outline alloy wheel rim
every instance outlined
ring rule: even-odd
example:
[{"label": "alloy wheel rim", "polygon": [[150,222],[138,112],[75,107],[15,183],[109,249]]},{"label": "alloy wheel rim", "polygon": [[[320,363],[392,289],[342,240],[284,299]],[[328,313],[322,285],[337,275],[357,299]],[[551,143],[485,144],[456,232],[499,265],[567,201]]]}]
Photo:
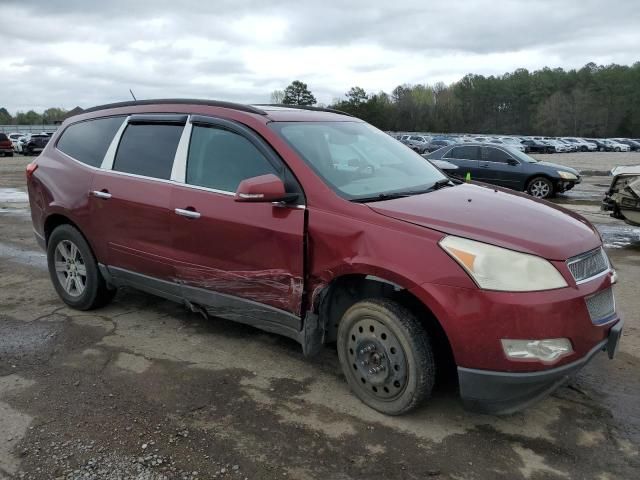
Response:
[{"label": "alloy wheel rim", "polygon": [[547,183],[541,180],[538,180],[532,184],[531,188],[531,192],[532,196],[539,198],[545,198],[549,193],[550,189]]},{"label": "alloy wheel rim", "polygon": [[350,331],[345,354],[349,360],[351,374],[363,391],[378,400],[387,401],[392,401],[403,393],[407,384],[407,363],[404,351],[398,339],[384,324],[373,318],[363,318],[354,324]]},{"label": "alloy wheel rim", "polygon": [[56,275],[59,282],[62,287],[67,294],[73,297],[79,297],[86,290],[87,276],[87,271],[85,262],[77,246],[71,240],[62,240],[56,247],[54,255],[54,262]]}]

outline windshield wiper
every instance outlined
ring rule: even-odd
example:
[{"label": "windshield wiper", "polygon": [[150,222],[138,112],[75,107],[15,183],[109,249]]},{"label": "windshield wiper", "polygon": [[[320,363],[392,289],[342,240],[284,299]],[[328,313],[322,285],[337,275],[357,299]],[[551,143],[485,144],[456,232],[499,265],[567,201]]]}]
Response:
[{"label": "windshield wiper", "polygon": [[449,186],[454,186],[455,184],[450,179],[446,178],[444,179],[436,180],[429,190],[437,190],[444,187]]},{"label": "windshield wiper", "polygon": [[396,193],[383,193],[368,197],[361,197],[352,199],[351,201],[361,203],[374,202],[407,197],[411,195],[411,193],[405,192],[400,192]]}]

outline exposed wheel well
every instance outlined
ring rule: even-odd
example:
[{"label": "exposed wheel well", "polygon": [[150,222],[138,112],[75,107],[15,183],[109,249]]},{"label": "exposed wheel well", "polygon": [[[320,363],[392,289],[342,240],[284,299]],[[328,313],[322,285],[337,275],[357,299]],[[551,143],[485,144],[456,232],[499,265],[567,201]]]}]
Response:
[{"label": "exposed wheel well", "polygon": [[389,298],[401,304],[410,310],[421,320],[431,337],[440,379],[456,378],[455,371],[455,363],[450,343],[446,334],[438,320],[428,307],[409,291],[394,283],[378,277],[362,275],[346,275],[333,280],[320,295],[317,311],[325,330],[325,343],[335,342],[337,337],[337,331],[340,320],[347,309],[356,302],[368,298]]},{"label": "exposed wheel well", "polygon": [[67,217],[61,214],[52,214],[45,219],[44,229],[45,241],[47,244],[51,234],[58,226],[65,224],[71,225],[79,231],[84,237],[84,235],[78,226],[72,221]]}]

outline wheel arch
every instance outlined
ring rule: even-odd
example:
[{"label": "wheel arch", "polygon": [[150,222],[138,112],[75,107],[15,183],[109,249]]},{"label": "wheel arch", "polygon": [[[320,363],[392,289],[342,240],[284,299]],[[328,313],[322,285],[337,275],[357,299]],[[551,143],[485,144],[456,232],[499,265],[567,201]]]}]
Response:
[{"label": "wheel arch", "polygon": [[69,225],[75,228],[83,236],[96,260],[99,262],[94,246],[83,230],[77,222],[76,222],[67,215],[57,212],[53,212],[46,217],[44,223],[43,231],[45,242],[45,249],[48,245],[49,239],[53,231],[58,227],[62,225]]},{"label": "wheel arch", "polygon": [[344,313],[350,306],[359,301],[368,298],[387,298],[395,301],[407,308],[419,318],[431,336],[437,363],[441,366],[439,370],[449,378],[451,372],[455,373],[455,362],[450,340],[441,321],[437,317],[432,308],[412,292],[411,282],[398,279],[392,280],[375,274],[357,273],[348,273],[337,276],[314,292],[313,311],[319,318],[324,330],[324,343],[331,343],[336,340],[338,325]]}]

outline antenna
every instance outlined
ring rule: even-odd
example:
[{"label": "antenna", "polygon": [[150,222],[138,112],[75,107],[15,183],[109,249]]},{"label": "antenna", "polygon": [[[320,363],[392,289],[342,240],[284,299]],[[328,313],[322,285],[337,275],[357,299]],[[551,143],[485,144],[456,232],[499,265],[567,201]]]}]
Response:
[{"label": "antenna", "polygon": [[135,101],[137,102],[137,100],[134,94],[131,89],[129,89],[130,93],[134,100]]}]

